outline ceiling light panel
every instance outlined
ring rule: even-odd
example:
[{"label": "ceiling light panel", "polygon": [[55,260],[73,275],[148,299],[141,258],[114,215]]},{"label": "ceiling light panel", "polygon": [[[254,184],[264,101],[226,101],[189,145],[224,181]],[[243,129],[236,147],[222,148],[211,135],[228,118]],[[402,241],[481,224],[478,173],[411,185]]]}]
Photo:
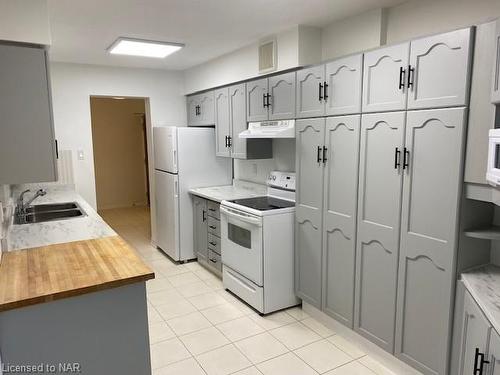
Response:
[{"label": "ceiling light panel", "polygon": [[147,57],[158,58],[163,58],[179,50],[184,47],[184,44],[153,41],[137,39],[133,39],[120,37],[108,48],[108,53],[116,55],[123,55]]}]

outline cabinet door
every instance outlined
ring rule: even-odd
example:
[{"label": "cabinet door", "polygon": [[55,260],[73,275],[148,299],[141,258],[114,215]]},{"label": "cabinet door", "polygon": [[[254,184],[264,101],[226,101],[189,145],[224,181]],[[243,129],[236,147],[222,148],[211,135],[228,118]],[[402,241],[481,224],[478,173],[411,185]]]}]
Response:
[{"label": "cabinet door", "polygon": [[221,89],[215,90],[214,94],[215,108],[215,120],[216,142],[216,156],[230,157],[230,151],[227,140],[230,135],[230,124],[229,101],[229,90],[227,87]]},{"label": "cabinet door", "polygon": [[246,83],[247,101],[247,112],[246,121],[253,122],[264,121],[268,119],[268,109],[266,105],[266,96],[268,93],[268,82],[267,78],[265,78]]},{"label": "cabinet door", "polygon": [[364,57],[363,80],[363,112],[395,111],[406,109],[407,89],[405,84],[406,78],[409,54],[409,43],[400,44],[379,49],[365,53]]},{"label": "cabinet door", "polygon": [[193,195],[194,218],[194,251],[196,256],[207,263],[208,245],[208,238],[207,215],[207,201],[204,199],[194,196]]},{"label": "cabinet door", "polygon": [[295,118],[295,109],[296,105],[295,101],[296,89],[295,71],[290,73],[288,73],[270,77],[268,81],[270,98],[269,115],[269,120],[290,119]]},{"label": "cabinet door", "polygon": [[214,91],[210,91],[200,95],[200,116],[199,114],[200,120],[199,125],[209,126],[214,125],[215,121],[214,112],[215,112],[214,101]]},{"label": "cabinet door", "polygon": [[361,99],[362,77],[362,55],[356,55],[340,59],[326,64],[326,68],[327,98],[325,98],[326,106],[326,115],[339,115],[361,113]]},{"label": "cabinet door", "polygon": [[325,79],[325,69],[324,65],[314,67],[297,71],[296,76],[296,92],[297,107],[296,112],[297,118],[318,117],[324,115],[325,111],[324,91],[323,87]]},{"label": "cabinet door", "polygon": [[241,158],[245,159],[247,156],[247,140],[239,138],[239,133],[247,129],[246,112],[246,95],[245,84],[240,84],[229,87],[230,116],[231,124],[231,156],[234,158]]},{"label": "cabinet door", "polygon": [[491,375],[500,375],[500,336],[497,332],[492,330],[491,332],[489,348],[489,358],[490,364],[488,365],[489,371],[486,372],[486,374]]},{"label": "cabinet door", "polygon": [[295,284],[297,297],[321,309],[321,290],[322,236],[323,178],[322,147],[324,143],[325,119],[311,119],[297,121],[296,126],[296,171],[297,175],[296,198],[295,250],[296,263]]},{"label": "cabinet door", "polygon": [[[491,326],[470,294],[466,291],[464,299],[464,309],[462,317],[463,326],[462,331],[461,353],[459,371],[459,375],[471,375],[476,374],[474,367],[476,360],[476,348],[481,353],[487,354],[486,353],[491,330]],[[483,372],[484,375],[493,373],[488,372]]]},{"label": "cabinet door", "polygon": [[455,279],[453,270],[456,257],[458,222],[462,180],[463,160],[463,137],[465,125],[465,108],[410,111],[407,115],[405,148],[409,151],[406,155],[407,166],[404,171],[401,241],[401,249],[399,269],[397,329],[396,353],[400,358],[421,370],[430,369],[437,374],[448,374],[447,368],[452,317],[452,294],[454,290]]},{"label": "cabinet door", "polygon": [[332,117],[326,119],[325,144],[327,148],[324,178],[323,221],[323,301],[324,311],[351,328],[353,323],[356,232],[356,218],[358,178],[360,115]]},{"label": "cabinet door", "polygon": [[495,43],[493,47],[494,51],[493,73],[492,74],[493,79],[492,86],[492,92],[491,96],[492,102],[496,104],[500,103],[500,18],[496,22],[496,32]]},{"label": "cabinet door", "polygon": [[199,124],[200,118],[198,114],[199,109],[198,109],[200,104],[198,95],[193,95],[195,96],[191,96],[187,97],[187,108],[188,126],[196,126]]},{"label": "cabinet door", "polygon": [[16,45],[0,45],[0,91],[1,95],[0,108],[0,147],[1,151],[0,162],[0,184],[53,181],[57,179],[55,144],[50,93],[50,84],[47,73],[47,59],[45,50],[41,48]]},{"label": "cabinet door", "polygon": [[405,112],[369,114],[362,116],[360,155],[360,169],[359,184],[357,250],[356,263],[356,290],[354,327],[360,333],[389,352],[393,352],[395,326],[398,255],[399,246],[402,178],[400,160],[396,151],[401,151],[404,139]]},{"label": "cabinet door", "polygon": [[408,109],[415,109],[460,106],[468,105],[471,62],[471,44],[472,30],[468,28],[416,40],[411,42],[410,65],[414,71],[408,73]]}]

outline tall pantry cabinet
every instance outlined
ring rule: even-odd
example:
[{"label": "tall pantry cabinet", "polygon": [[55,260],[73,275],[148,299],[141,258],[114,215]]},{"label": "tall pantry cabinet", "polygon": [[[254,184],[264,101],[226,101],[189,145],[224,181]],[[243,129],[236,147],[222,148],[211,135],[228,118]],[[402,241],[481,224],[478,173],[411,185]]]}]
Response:
[{"label": "tall pantry cabinet", "polygon": [[[451,332],[452,308],[455,284],[455,268],[462,180],[464,139],[469,91],[473,29],[468,28],[366,52],[363,57],[362,82],[363,90],[359,92],[360,112],[353,116],[297,120],[296,128],[297,156],[296,285],[298,296],[336,319],[425,374],[447,374]],[[322,111],[309,96],[303,101],[301,87],[316,88],[316,95],[320,94],[321,68],[314,67],[307,72],[297,73],[297,115],[322,116]]]}]

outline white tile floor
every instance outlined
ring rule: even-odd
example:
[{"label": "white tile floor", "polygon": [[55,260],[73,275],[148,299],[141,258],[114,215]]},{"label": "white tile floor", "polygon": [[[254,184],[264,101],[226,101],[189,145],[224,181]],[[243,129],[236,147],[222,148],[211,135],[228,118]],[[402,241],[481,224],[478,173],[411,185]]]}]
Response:
[{"label": "white tile floor", "polygon": [[395,375],[355,345],[309,316],[299,307],[293,308],[262,317],[232,295],[224,290],[220,280],[195,262],[177,265],[150,244],[150,231],[149,210],[145,208],[128,208],[100,211],[101,215],[117,232],[135,248],[143,259],[155,270],[157,279],[147,282],[149,326],[153,375],[225,375],[229,374],[248,375],[312,375],[316,374],[339,375]]}]

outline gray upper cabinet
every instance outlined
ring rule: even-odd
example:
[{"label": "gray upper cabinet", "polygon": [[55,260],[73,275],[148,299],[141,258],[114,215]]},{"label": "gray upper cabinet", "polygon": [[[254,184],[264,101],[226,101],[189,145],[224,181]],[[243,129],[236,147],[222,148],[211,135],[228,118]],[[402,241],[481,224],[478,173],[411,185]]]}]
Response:
[{"label": "gray upper cabinet", "polygon": [[230,147],[231,151],[231,156],[234,158],[240,158],[245,159],[249,156],[247,153],[247,146],[248,142],[252,142],[252,140],[246,140],[238,137],[239,133],[247,129],[246,114],[246,97],[245,84],[240,84],[229,87],[229,105],[231,129]]},{"label": "gray upper cabinet", "polygon": [[319,117],[324,115],[325,111],[324,91],[325,75],[325,69],[324,65],[321,65],[297,71],[296,76],[296,101],[297,105],[296,112],[296,117],[298,118]]},{"label": "gray upper cabinet", "polygon": [[264,121],[268,119],[267,97],[268,93],[268,82],[267,78],[263,78],[258,80],[252,81],[246,83],[247,101],[247,113],[246,120],[249,122],[253,122]]},{"label": "gray upper cabinet", "polygon": [[296,79],[295,72],[283,74],[269,77],[268,81],[269,95],[269,120],[291,119],[295,118],[295,106],[296,84]]},{"label": "gray upper cabinet", "polygon": [[469,79],[471,67],[471,49],[473,33],[471,28],[467,28],[411,41],[410,58],[410,69],[407,80],[408,86],[408,109],[416,109],[461,106],[467,105],[469,97]]},{"label": "gray upper cabinet", "polygon": [[496,22],[496,30],[495,43],[493,47],[494,55],[494,59],[492,76],[491,101],[496,104],[500,103],[500,18]]},{"label": "gray upper cabinet", "polygon": [[323,305],[324,311],[346,325],[352,328],[353,322],[355,267],[356,229],[359,149],[360,115],[332,117],[326,119],[325,142],[326,152],[322,155],[323,159],[326,157],[324,172],[323,225]]},{"label": "gray upper cabinet", "polygon": [[45,50],[41,48],[19,44],[9,44],[0,44],[0,91],[2,100],[0,102],[0,148],[2,152],[0,159],[0,184],[55,181],[57,177],[55,140],[54,136],[47,54]]},{"label": "gray upper cabinet", "polygon": [[489,359],[490,363],[488,366],[490,370],[489,375],[500,375],[500,335],[496,331],[492,331],[491,333],[489,347]]},{"label": "gray upper cabinet", "polygon": [[363,112],[397,111],[406,109],[407,93],[406,85],[410,43],[404,43],[375,50],[365,53],[364,57],[363,80],[363,91],[362,108]]},{"label": "gray upper cabinet", "polygon": [[325,119],[310,119],[296,121],[296,170],[297,176],[296,197],[295,254],[296,259],[295,286],[297,296],[307,302],[321,309],[322,259],[322,224],[323,192],[323,175],[322,148],[324,144],[325,124]]},{"label": "gray upper cabinet", "polygon": [[346,57],[330,62],[325,65],[326,83],[326,95],[325,100],[326,106],[325,115],[330,116],[361,113],[362,66],[363,54]]},{"label": "gray upper cabinet", "polygon": [[404,175],[400,261],[399,272],[396,355],[405,361],[424,372],[444,375],[448,373],[448,341],[451,334],[452,310],[451,304],[455,281],[454,272],[462,176],[465,121],[465,108],[453,108],[408,112],[404,156]]},{"label": "gray upper cabinet", "polygon": [[[462,324],[461,355],[459,367],[459,375],[471,375],[476,374],[475,365],[478,366],[476,359],[476,348],[481,353],[486,354],[491,330],[491,326],[479,307],[469,293],[465,291],[462,319]],[[487,372],[483,372],[483,375],[490,375],[495,373]]]},{"label": "gray upper cabinet", "polygon": [[354,329],[389,352],[393,352],[395,325],[398,259],[399,246],[402,179],[402,161],[405,121],[405,112],[362,115],[360,154],[357,249],[356,264],[356,291]]},{"label": "gray upper cabinet", "polygon": [[193,195],[193,205],[194,215],[193,213],[194,221],[193,225],[194,243],[194,252],[198,258],[206,262],[208,258],[208,237],[207,214],[207,200],[201,198]]},{"label": "gray upper cabinet", "polygon": [[216,156],[228,157],[231,156],[228,140],[231,135],[231,128],[229,108],[229,88],[226,87],[221,89],[215,90],[214,94],[215,108],[216,141]]},{"label": "gray upper cabinet", "polygon": [[215,121],[214,91],[211,90],[203,93],[189,96],[187,98],[188,126],[213,126],[215,123]]}]

